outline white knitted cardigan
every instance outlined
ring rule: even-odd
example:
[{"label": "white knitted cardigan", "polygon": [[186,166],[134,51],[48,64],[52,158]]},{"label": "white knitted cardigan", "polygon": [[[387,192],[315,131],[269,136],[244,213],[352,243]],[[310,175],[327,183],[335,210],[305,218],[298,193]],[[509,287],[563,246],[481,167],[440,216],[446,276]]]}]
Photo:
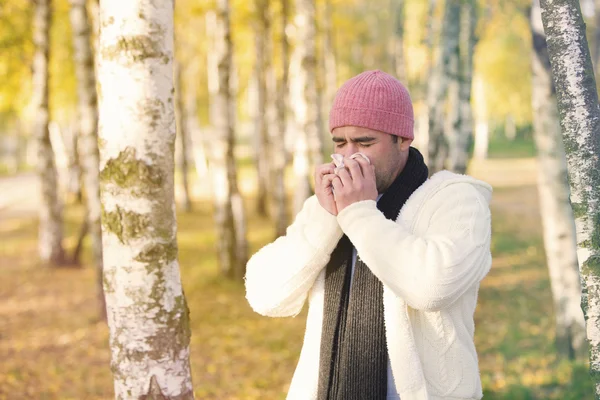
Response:
[{"label": "white knitted cardigan", "polygon": [[317,399],[320,343],[323,317],[325,267],[335,246],[344,232],[350,238],[362,260],[381,281],[384,287],[384,314],[387,347],[396,386],[402,400],[447,400],[482,399],[482,394],[477,355],[473,341],[474,329],[473,315],[476,305],[479,283],[491,268],[490,242],[491,226],[489,206],[492,190],[488,184],[464,175],[443,171],[431,176],[409,199],[395,222],[387,219],[376,207],[376,201],[362,201],[348,206],[336,217],[323,210],[315,196],[308,199],[285,235],[258,251],[248,262],[246,277],[246,296],[252,308],[262,315],[274,317],[295,316],[300,312],[308,296],[309,306],[304,343],[287,398],[295,400]]}]

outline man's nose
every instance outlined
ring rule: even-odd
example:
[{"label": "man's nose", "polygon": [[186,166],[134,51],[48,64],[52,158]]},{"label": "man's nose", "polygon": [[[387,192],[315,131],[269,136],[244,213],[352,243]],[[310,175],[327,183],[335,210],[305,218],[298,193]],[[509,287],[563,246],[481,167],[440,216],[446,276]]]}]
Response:
[{"label": "man's nose", "polygon": [[358,153],[358,149],[356,145],[356,144],[351,143],[347,143],[346,146],[344,146],[342,153],[342,155],[346,158],[350,157],[351,155],[356,153],[357,151]]}]

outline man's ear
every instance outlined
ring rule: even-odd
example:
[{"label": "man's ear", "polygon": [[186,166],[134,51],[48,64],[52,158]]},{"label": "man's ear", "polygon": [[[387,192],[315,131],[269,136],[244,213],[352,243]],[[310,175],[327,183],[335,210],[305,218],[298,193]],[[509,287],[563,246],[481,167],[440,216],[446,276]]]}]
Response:
[{"label": "man's ear", "polygon": [[403,151],[407,151],[410,147],[413,141],[413,139],[403,138],[401,138],[400,149]]}]

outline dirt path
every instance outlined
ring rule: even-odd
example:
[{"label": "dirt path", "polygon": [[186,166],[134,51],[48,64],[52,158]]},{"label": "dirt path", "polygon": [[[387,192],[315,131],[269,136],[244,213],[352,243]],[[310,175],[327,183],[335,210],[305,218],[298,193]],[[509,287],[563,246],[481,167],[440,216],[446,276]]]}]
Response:
[{"label": "dirt path", "polygon": [[34,173],[24,173],[18,175],[6,177],[0,177],[0,221],[15,218],[20,218],[37,215],[37,211],[40,204],[40,194],[39,181],[37,177]]}]

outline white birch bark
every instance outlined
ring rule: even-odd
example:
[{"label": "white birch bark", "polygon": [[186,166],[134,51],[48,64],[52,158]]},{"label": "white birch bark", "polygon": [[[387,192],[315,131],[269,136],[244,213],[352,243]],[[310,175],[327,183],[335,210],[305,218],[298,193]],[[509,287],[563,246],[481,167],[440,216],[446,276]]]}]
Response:
[{"label": "white birch bark", "polygon": [[[185,70],[186,82],[187,82],[185,94],[185,107],[186,125],[188,132],[188,137],[191,148],[190,152],[193,158],[193,163],[198,179],[205,179],[208,175],[207,156],[201,128],[198,119],[198,77],[200,73],[200,58],[194,57]],[[196,20],[196,24],[201,25],[200,20]],[[205,29],[202,25],[202,31]]]},{"label": "white birch bark", "polygon": [[36,0],[35,5],[33,25],[33,39],[35,47],[32,76],[33,81],[32,108],[35,116],[33,130],[33,134],[37,148],[36,170],[40,180],[41,196],[42,200],[39,211],[39,221],[38,248],[40,260],[44,263],[58,265],[64,261],[64,250],[62,244],[63,235],[62,220],[62,206],[58,192],[58,176],[49,133],[48,82],[49,37],[50,21],[50,0]]},{"label": "white birch bark", "polygon": [[209,67],[210,116],[214,137],[211,142],[210,159],[209,163],[212,177],[217,233],[217,251],[220,268],[224,276],[233,279],[243,280],[247,258],[247,247],[244,210],[237,184],[237,175],[234,155],[235,137],[234,131],[235,123],[234,107],[235,101],[231,87],[232,83],[233,57],[230,26],[230,8],[228,0],[218,0],[216,14],[207,13],[207,32],[213,36],[213,45],[209,53]]},{"label": "white birch bark", "polygon": [[462,174],[466,173],[469,160],[469,149],[473,139],[473,114],[471,98],[473,75],[473,67],[475,47],[477,42],[476,29],[478,19],[477,4],[476,0],[464,0],[462,6],[461,17],[460,40],[460,80],[459,87],[460,121],[459,136],[454,144],[451,148],[449,162],[451,170],[455,171]]},{"label": "white birch bark", "polygon": [[391,61],[392,71],[394,71],[396,78],[405,84],[407,84],[406,69],[404,53],[404,30],[405,8],[405,0],[390,0],[390,7],[392,23],[392,31],[390,37],[390,43],[389,54]]},{"label": "white birch bark", "polygon": [[485,83],[481,77],[476,75],[473,82],[474,110],[475,128],[474,159],[480,160],[484,160],[488,158],[489,138],[489,126]]},{"label": "white birch bark", "polygon": [[58,189],[59,202],[64,205],[64,201],[67,197],[66,194],[70,193],[70,170],[71,156],[68,147],[68,140],[65,140],[65,135],[63,127],[58,121],[54,120],[49,122],[48,127],[51,147],[53,151],[54,161],[56,167],[58,179]]},{"label": "white birch bark", "polygon": [[281,78],[277,85],[276,92],[276,106],[277,120],[276,124],[277,128],[272,130],[273,134],[272,141],[273,145],[272,164],[273,194],[273,205],[274,207],[273,216],[276,222],[276,236],[281,236],[285,234],[288,224],[287,205],[284,174],[287,161],[287,150],[285,145],[285,141],[289,106],[288,90],[289,80],[289,44],[286,29],[288,27],[289,13],[289,0],[281,0],[281,28],[280,33],[281,37],[280,41],[281,61]]},{"label": "white birch bark", "polygon": [[268,194],[271,151],[267,113],[268,100],[266,75],[268,66],[271,58],[268,46],[270,29],[269,24],[269,0],[255,0],[255,9],[256,17],[254,22],[255,40],[255,56],[256,58],[254,72],[255,76],[256,93],[254,109],[255,111],[254,119],[255,131],[254,135],[255,141],[255,160],[257,168],[257,189],[256,210],[259,215],[264,216],[268,216]]},{"label": "white birch bark", "polygon": [[596,399],[600,399],[600,189],[600,109],[591,59],[585,34],[585,27],[578,2],[574,0],[541,0],[543,26],[545,30],[554,83],[556,88],[559,114],[564,144],[567,156],[567,162],[571,192],[570,198],[575,218],[578,248],[577,253],[582,280],[582,302],[590,350],[590,370],[596,385]]},{"label": "white birch bark", "polygon": [[[447,111],[443,135],[445,139],[447,147],[447,159],[445,160],[440,157],[438,160],[440,166],[447,166],[448,169],[454,171],[455,165],[453,162],[456,155],[460,139],[462,123],[460,89],[462,77],[462,72],[460,54],[461,43],[457,40],[457,46],[453,48],[447,65],[446,74],[448,84],[447,93]],[[456,21],[460,28],[465,17],[459,14],[459,21]],[[460,29],[458,33],[460,36]]]},{"label": "white birch bark", "polygon": [[423,105],[416,124],[418,135],[415,139],[414,145],[421,150],[426,164],[429,164],[429,134],[430,112],[428,101],[429,97],[434,95],[432,84],[434,81],[434,69],[433,67],[435,58],[434,51],[434,42],[435,12],[437,0],[428,0],[428,9],[426,23],[426,31],[424,39],[427,49],[427,54],[425,66],[425,72],[421,83],[423,87],[427,88],[424,98]]},{"label": "white birch bark", "polygon": [[505,119],[505,124],[504,129],[506,138],[511,142],[515,140],[517,135],[517,128],[515,119],[513,115],[512,114],[508,114]]},{"label": "white birch bark", "polygon": [[[274,27],[270,22],[276,20],[270,0],[259,0],[265,2],[265,12],[263,16],[264,20],[265,54],[266,65],[265,66],[267,131],[269,140],[269,172],[269,215],[274,219],[277,237],[284,233],[287,226],[286,203],[286,197],[284,177],[286,160],[284,141],[285,135],[285,114],[280,124],[279,85],[284,83],[278,83],[275,65],[273,61],[274,43],[272,37]],[[282,4],[286,15],[282,19],[287,24],[287,5]],[[281,109],[285,113],[286,99],[282,99]],[[287,56],[287,49],[282,49],[282,59]],[[282,61],[287,67],[287,60]],[[282,38],[287,44],[287,38]],[[285,81],[287,85],[287,75]]]},{"label": "white birch bark", "polygon": [[[323,49],[325,69],[325,90],[326,112],[330,109],[333,103],[337,90],[337,70],[336,51],[334,38],[332,5],[331,0],[322,1],[324,5],[323,28],[324,32]],[[324,125],[328,126],[328,122]],[[325,120],[328,121],[327,117]]]},{"label": "white birch bark", "polygon": [[310,195],[310,165],[307,141],[307,136],[298,117],[299,112],[298,107],[306,107],[302,95],[302,83],[299,79],[301,63],[301,59],[297,50],[292,55],[290,62],[290,76],[294,78],[290,81],[290,104],[293,108],[294,114],[294,122],[291,124],[293,136],[293,165],[294,185],[293,212],[295,216],[301,209],[305,201]]},{"label": "white birch bark", "polygon": [[428,137],[429,141],[428,146],[428,163],[430,174],[432,174],[443,169],[448,155],[448,145],[447,140],[444,134],[444,109],[449,81],[449,72],[452,65],[452,57],[457,51],[459,44],[459,31],[460,9],[461,0],[447,0],[445,6],[441,40],[441,56],[437,63],[428,87],[428,104],[429,122]]},{"label": "white birch bark", "polygon": [[70,0],[71,4],[70,15],[73,37],[75,64],[78,86],[78,119],[79,127],[78,150],[79,162],[83,170],[83,178],[86,195],[86,200],[88,231],[91,241],[91,245],[93,262],[97,272],[97,285],[100,314],[105,319],[106,314],[102,278],[102,267],[103,263],[102,254],[101,209],[99,186],[98,116],[94,54],[91,31],[85,0]]},{"label": "white birch bark", "polygon": [[292,84],[292,96],[291,103],[294,107],[297,129],[295,141],[294,160],[295,185],[294,211],[298,213],[304,201],[311,195],[310,182],[310,170],[309,153],[313,165],[318,165],[322,163],[323,144],[319,132],[318,121],[319,105],[317,99],[316,76],[316,38],[315,15],[315,0],[296,0],[296,14],[294,20],[296,32],[294,53],[292,57],[293,68],[296,73],[291,73],[295,78]]},{"label": "white birch bark", "polygon": [[539,0],[533,0],[531,14],[531,25],[533,42],[532,65],[532,97],[534,132],[539,166],[538,171],[538,187],[540,199],[540,209],[544,232],[544,240],[555,308],[557,349],[562,356],[570,358],[587,354],[585,338],[585,323],[580,305],[581,297],[580,276],[578,266],[576,236],[572,210],[569,200],[569,190],[564,146],[562,142],[554,87],[552,81],[550,63],[542,24]]},{"label": "white birch bark", "polygon": [[173,58],[173,2],[169,0],[139,0],[135,1],[103,0],[100,9],[101,36],[99,42],[98,80],[99,100],[100,173],[104,262],[104,285],[107,307],[116,399],[193,399],[189,359],[190,335],[188,309],[182,288],[177,255],[177,230],[174,199],[174,147],[176,132],[174,111]]}]

